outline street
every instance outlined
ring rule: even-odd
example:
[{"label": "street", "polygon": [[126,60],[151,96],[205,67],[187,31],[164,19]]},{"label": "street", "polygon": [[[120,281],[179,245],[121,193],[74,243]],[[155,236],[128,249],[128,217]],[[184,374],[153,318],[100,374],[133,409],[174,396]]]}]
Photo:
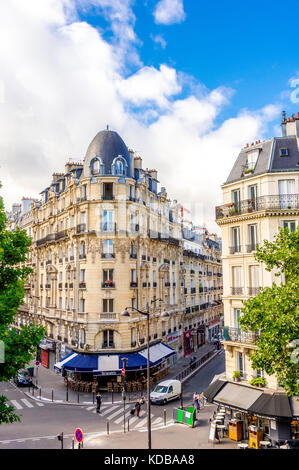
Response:
[{"label": "street", "polygon": [[[64,448],[71,448],[75,429],[80,426],[85,437],[95,433],[106,432],[107,428],[107,421],[109,421],[109,430],[110,434],[123,431],[123,404],[106,405],[104,400],[101,410],[101,414],[97,414],[93,405],[78,406],[41,403],[26,396],[21,388],[16,387],[14,383],[0,383],[0,394],[4,394],[15,408],[15,412],[21,416],[21,423],[5,424],[0,425],[0,449],[43,449],[48,448],[59,449],[61,445],[56,436],[60,433],[64,432]],[[215,375],[223,373],[225,368],[224,356],[223,352],[200,370],[197,375],[188,381],[183,388],[183,395],[184,405],[191,404],[194,391],[201,393],[209,384]],[[164,426],[164,408],[166,411],[166,422],[168,427],[173,424],[172,413],[173,407],[179,405],[179,400],[170,402],[164,406],[152,405],[151,409],[152,425],[153,432]],[[130,419],[129,426],[130,432],[145,431],[147,426],[146,405],[142,405],[141,409],[140,418],[134,417]],[[134,405],[126,403],[126,433],[127,431],[127,420],[130,416],[130,411]],[[146,432],[143,437],[146,439]]]}]

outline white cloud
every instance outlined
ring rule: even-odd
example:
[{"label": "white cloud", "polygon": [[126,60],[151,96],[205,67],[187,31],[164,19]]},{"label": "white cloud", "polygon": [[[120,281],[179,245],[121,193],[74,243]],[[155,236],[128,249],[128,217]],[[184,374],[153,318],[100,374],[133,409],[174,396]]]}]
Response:
[{"label": "white cloud", "polygon": [[180,23],[185,20],[186,16],[184,11],[183,0],[160,0],[156,6],[154,13],[155,22],[159,24],[163,24],[167,25],[175,23]]},{"label": "white cloud", "polygon": [[150,35],[151,39],[157,44],[159,44],[164,50],[166,47],[167,43],[165,39],[164,40],[163,36],[159,35],[154,35],[156,36]]},{"label": "white cloud", "polygon": [[[43,0],[42,5],[39,0],[13,0],[0,3],[0,77],[1,89],[0,112],[0,177],[3,185],[2,192],[7,208],[23,196],[36,196],[50,183],[50,175],[55,171],[63,171],[67,158],[82,159],[93,136],[108,124],[121,135],[129,147],[137,149],[143,158],[144,167],[156,167],[161,185],[166,187],[170,196],[186,205],[193,204],[197,212],[196,222],[204,222],[215,231],[214,207],[220,200],[220,186],[227,177],[241,147],[261,137],[277,112],[277,107],[269,106],[255,112],[244,110],[235,117],[218,124],[220,113],[229,103],[232,91],[223,87],[210,91],[199,85],[200,93],[180,96],[182,85],[178,71],[164,64],[157,68],[140,66],[134,74],[124,76],[127,55],[122,44],[116,42],[111,45],[105,41],[98,30],[79,19],[73,0]],[[139,119],[132,106],[137,106],[148,119]],[[128,23],[132,24],[133,18],[128,13]]]},{"label": "white cloud", "polygon": [[160,107],[168,107],[169,103],[168,98],[180,92],[181,88],[177,80],[176,70],[165,65],[161,65],[159,70],[153,67],[144,67],[139,70],[133,75],[126,79],[121,80],[118,86],[119,92],[123,99],[139,106],[146,104],[153,103]]}]

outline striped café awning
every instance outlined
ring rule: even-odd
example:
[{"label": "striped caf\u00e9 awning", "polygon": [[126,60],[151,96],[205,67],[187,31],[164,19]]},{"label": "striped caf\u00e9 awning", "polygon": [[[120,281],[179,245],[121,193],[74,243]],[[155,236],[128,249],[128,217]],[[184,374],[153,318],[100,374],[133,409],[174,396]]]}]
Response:
[{"label": "striped caf\u00e9 awning", "polygon": [[[54,365],[54,369],[59,372],[63,369],[70,371],[83,372],[91,372],[95,375],[115,375],[120,374],[123,366],[122,358],[127,358],[126,370],[131,371],[146,369],[147,365],[147,348],[141,351],[133,353],[111,354],[107,353],[95,354],[71,353]],[[150,347],[150,367],[156,366],[164,360],[175,354],[175,350],[169,346],[162,343],[160,343]]]}]

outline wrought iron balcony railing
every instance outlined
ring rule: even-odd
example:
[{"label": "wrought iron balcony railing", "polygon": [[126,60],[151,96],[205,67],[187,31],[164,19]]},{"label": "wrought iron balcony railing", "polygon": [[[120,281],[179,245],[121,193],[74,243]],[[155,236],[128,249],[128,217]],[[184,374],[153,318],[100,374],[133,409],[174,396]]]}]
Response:
[{"label": "wrought iron balcony railing", "polygon": [[231,287],[231,295],[243,295],[243,287]]},{"label": "wrought iron balcony railing", "polygon": [[259,336],[259,334],[254,332],[245,332],[240,328],[229,327],[225,326],[222,330],[223,339],[226,341],[241,342],[239,343],[253,344],[255,343]]},{"label": "wrought iron balcony railing", "polygon": [[248,287],[248,295],[251,296],[255,296],[259,294],[260,290],[260,288],[258,287]]},{"label": "wrought iron balcony railing", "polygon": [[284,194],[282,195],[270,195],[262,196],[252,199],[243,200],[236,203],[234,202],[219,206],[216,207],[216,219],[221,219],[225,217],[231,217],[249,213],[254,212],[265,210],[276,210],[299,209],[299,194]]}]

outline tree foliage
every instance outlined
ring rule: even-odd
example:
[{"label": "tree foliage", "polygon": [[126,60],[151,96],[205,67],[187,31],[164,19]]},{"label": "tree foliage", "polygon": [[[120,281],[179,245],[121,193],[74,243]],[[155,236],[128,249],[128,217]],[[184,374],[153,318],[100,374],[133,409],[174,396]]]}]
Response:
[{"label": "tree foliage", "polygon": [[[31,240],[24,230],[17,229],[12,232],[7,230],[6,225],[6,216],[4,210],[2,198],[0,198],[0,340],[4,341],[5,358],[5,362],[0,364],[0,381],[8,381],[15,376],[20,369],[27,366],[36,353],[37,347],[44,336],[44,328],[40,326],[23,326],[19,332],[16,328],[11,327],[18,309],[23,303],[25,293],[24,288],[24,284],[29,275],[32,273],[32,269],[25,265],[26,257],[29,251],[31,244]],[[0,422],[10,423],[19,420],[19,416],[15,414],[12,406],[7,405],[7,398],[4,396],[0,396]]]},{"label": "tree foliage", "polygon": [[267,271],[274,271],[276,276],[282,276],[283,280],[280,284],[273,283],[271,287],[262,288],[260,293],[255,297],[250,298],[244,302],[240,324],[243,330],[259,332],[259,336],[256,342],[258,348],[250,355],[254,369],[262,369],[269,375],[275,374],[280,384],[285,390],[287,394],[299,396],[298,378],[299,314],[298,302],[299,286],[299,226],[295,232],[291,232],[287,229],[281,230],[276,236],[274,242],[264,241],[263,246],[258,248],[254,258],[258,261],[264,263]]}]

